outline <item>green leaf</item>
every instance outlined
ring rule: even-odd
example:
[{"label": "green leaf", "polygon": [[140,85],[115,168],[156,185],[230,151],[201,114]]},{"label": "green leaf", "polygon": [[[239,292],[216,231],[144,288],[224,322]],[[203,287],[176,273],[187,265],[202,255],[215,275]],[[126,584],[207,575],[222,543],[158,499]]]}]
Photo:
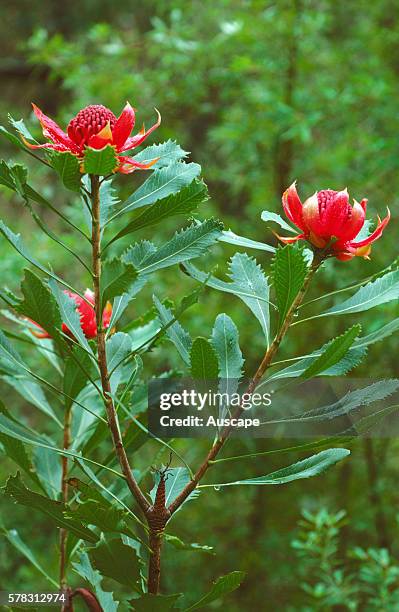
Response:
[{"label": "green leaf", "polygon": [[65,187],[72,191],[79,192],[81,184],[81,179],[80,164],[76,156],[71,154],[70,152],[57,152],[53,151],[50,156],[51,164],[60,176]]},{"label": "green leaf", "polygon": [[277,250],[270,245],[256,241],[240,236],[236,234],[231,230],[224,230],[219,238],[219,242],[224,242],[230,244],[247,248],[265,251],[273,253]]},{"label": "green leaf", "polygon": [[96,547],[88,549],[88,553],[91,561],[97,570],[99,570],[103,575],[113,579],[119,583],[125,585],[134,590],[137,590],[137,582],[140,578],[140,567],[139,560],[135,551],[131,546],[124,544],[122,540],[117,538],[106,540],[103,536]]},{"label": "green leaf", "polygon": [[214,381],[218,379],[218,370],[219,368],[217,355],[213,347],[207,339],[198,336],[193,342],[190,353],[191,375],[194,380],[201,381]]},{"label": "green leaf", "polygon": [[15,249],[25,259],[35,267],[51,277],[57,278],[51,271],[46,268],[41,264],[36,259],[32,257],[22,241],[20,234],[15,234],[6,226],[4,222],[0,220],[0,231],[3,235],[8,241]]},{"label": "green leaf", "polygon": [[257,264],[256,260],[250,257],[245,253],[236,253],[232,258],[230,264],[230,276],[233,282],[234,289],[239,291],[238,295],[248,307],[258,320],[261,326],[266,339],[267,346],[269,346],[270,340],[269,292],[268,281],[261,267]]},{"label": "green leaf", "polygon": [[125,360],[132,352],[132,342],[131,338],[128,334],[121,332],[117,332],[108,339],[106,343],[106,350],[108,366],[108,370],[110,377],[111,390],[113,394],[116,393],[118,386],[121,381],[121,377],[123,366],[126,363]]},{"label": "green leaf", "polygon": [[112,173],[118,166],[118,161],[115,147],[111,145],[108,145],[101,149],[94,149],[86,146],[84,158],[84,173],[103,176],[105,176]]},{"label": "green leaf", "polygon": [[[275,423],[318,422],[325,420],[329,420],[344,416],[363,406],[368,406],[375,402],[381,402],[398,390],[399,386],[399,379],[391,379],[376,382],[363,388],[348,392],[334,403],[311,410],[294,417],[272,421]],[[353,427],[356,429],[356,422]],[[346,430],[344,434],[349,433]]]},{"label": "green leaf", "polygon": [[60,338],[61,318],[57,303],[53,295],[48,288],[38,276],[29,270],[25,270],[25,276],[21,284],[21,289],[24,299],[14,308],[21,314],[39,324],[52,338]]},{"label": "green leaf", "polygon": [[346,354],[361,331],[360,323],[350,328],[343,334],[330,341],[321,355],[314,360],[305,370],[301,376],[305,378],[311,378],[329,369],[339,362]]},{"label": "green leaf", "polygon": [[297,230],[296,230],[289,225],[281,216],[275,213],[267,211],[263,211],[261,215],[261,217],[262,221],[267,222],[272,221],[276,223],[284,230],[288,231],[292,233],[297,233]]},{"label": "green leaf", "polygon": [[23,121],[23,119],[17,120],[14,119],[11,115],[12,114],[8,114],[8,119],[11,124],[18,133],[22,135],[25,139],[32,143],[36,143],[37,141],[35,140]]},{"label": "green leaf", "polygon": [[103,306],[114,298],[128,292],[137,278],[137,271],[133,265],[125,262],[118,258],[113,258],[115,259],[105,261],[103,267],[101,278],[101,297]]},{"label": "green leaf", "polygon": [[101,584],[103,579],[99,572],[93,569],[89,557],[85,551],[80,554],[80,559],[79,563],[73,562],[72,565],[76,573],[87,581],[92,587],[98,600],[104,611],[109,612],[117,612],[119,602],[114,600],[112,592],[107,592],[103,590]]},{"label": "green leaf", "polygon": [[53,419],[60,426],[62,426],[49,403],[42,389],[35,381],[31,379],[32,374],[20,355],[8,340],[4,334],[0,329],[0,361],[2,378],[27,400]]},{"label": "green leaf", "polygon": [[57,302],[63,323],[68,327],[79,344],[90,353],[93,353],[81,327],[80,316],[77,310],[77,306],[74,300],[68,294],[63,291],[61,291],[57,283],[54,279],[49,279],[49,286]]},{"label": "green leaf", "polygon": [[46,448],[40,447],[36,447],[34,453],[34,461],[37,473],[41,483],[45,491],[50,498],[54,500],[58,499],[60,495],[61,485],[61,460],[55,461],[54,452]]},{"label": "green leaf", "polygon": [[271,473],[265,476],[225,483],[205,485],[199,485],[202,487],[220,487],[240,485],[276,485],[285,484],[300,479],[308,478],[319,475],[331,466],[348,456],[351,452],[347,449],[339,448],[333,448],[319,452],[317,454],[295,463],[287,467]]},{"label": "green leaf", "polygon": [[130,600],[131,609],[137,612],[167,612],[171,610],[176,610],[176,606],[177,600],[181,598],[181,593],[169,595],[154,595],[149,593],[145,593],[137,599]]},{"label": "green leaf", "polygon": [[[166,506],[170,505],[182,491],[191,480],[190,473],[186,467],[168,468],[168,477],[165,483],[165,488]],[[157,490],[160,478],[159,473],[155,473],[154,478],[154,486],[150,493],[151,500],[154,503]],[[196,498],[200,493],[198,489],[195,489],[189,496],[186,501]]]},{"label": "green leaf", "polygon": [[20,478],[19,473],[15,477],[11,476],[8,480],[5,489],[5,495],[11,498],[17,503],[39,511],[49,517],[58,526],[66,529],[77,536],[78,538],[83,539],[89,542],[95,543],[98,539],[96,534],[76,521],[64,517],[65,505],[38,494],[26,488]]},{"label": "green leaf", "polygon": [[219,367],[219,376],[221,379],[234,380],[238,380],[241,378],[244,361],[239,344],[239,337],[237,328],[231,318],[224,313],[219,315],[216,319],[212,334],[212,344],[218,357]]},{"label": "green leaf", "polygon": [[[147,147],[138,153],[135,153],[134,158],[138,162],[146,164],[157,158],[157,162],[151,168],[158,169],[167,166],[174,162],[185,158],[188,154],[188,152],[184,151],[176,142],[169,139],[168,141]],[[135,152],[135,149],[131,151]],[[126,152],[127,155],[130,152]]]},{"label": "green leaf", "polygon": [[90,374],[92,362],[88,353],[78,346],[72,348],[72,353],[65,361],[65,369],[63,381],[63,391],[69,397],[65,397],[65,409],[70,408],[73,399],[77,398],[80,392],[85,386],[88,379],[88,374]]},{"label": "green leaf", "polygon": [[188,550],[202,552],[209,554],[214,555],[214,549],[212,546],[202,545],[195,543],[184,543],[181,539],[174,535],[168,534],[164,534],[164,538],[167,543],[171,545],[175,548],[179,550]]},{"label": "green leaf", "polygon": [[146,206],[177,192],[191,183],[200,174],[201,168],[198,164],[192,163],[185,163],[180,161],[176,161],[167,166],[154,171],[148,179],[135,191],[133,195],[124,202],[121,209],[118,211],[117,215]]},{"label": "green leaf", "polygon": [[272,265],[273,273],[273,283],[275,288],[277,303],[279,314],[279,328],[282,325],[289,310],[303,285],[308,270],[307,261],[304,253],[304,249],[295,245],[286,245],[288,246],[278,248]]},{"label": "green leaf", "polygon": [[217,579],[208,593],[198,601],[189,607],[185,608],[184,612],[190,612],[204,607],[223,596],[237,589],[245,577],[246,573],[242,571],[234,571]]},{"label": "green leaf", "polygon": [[164,327],[168,326],[166,330],[166,334],[173,343],[177,349],[184,362],[188,365],[190,365],[190,354],[192,343],[191,337],[178,321],[170,324],[174,317],[172,311],[162,304],[154,294],[153,300],[158,312],[160,324]]},{"label": "green leaf", "polygon": [[196,210],[199,205],[207,199],[207,189],[204,183],[195,179],[192,183],[177,193],[169,195],[162,199],[156,202],[123,228],[110,242],[110,244],[123,236],[143,228],[157,224],[170,217],[180,215],[187,216],[191,213]]},{"label": "green leaf", "polygon": [[[161,269],[193,259],[202,255],[218,240],[222,229],[222,223],[213,219],[209,219],[200,224],[195,223],[188,227],[176,233],[172,239],[166,244],[147,256],[138,267],[139,273],[145,275],[150,274],[157,270]],[[124,259],[129,256],[129,250],[125,255]]]},{"label": "green leaf", "polygon": [[19,551],[57,590],[59,585],[55,579],[50,576],[37,560],[34,554],[28,546],[23,542],[18,533],[15,529],[8,530],[4,528],[0,527],[0,535],[3,535],[15,549]]},{"label": "green leaf", "polygon": [[14,145],[15,145],[19,148],[25,151],[27,150],[25,146],[21,140],[16,136],[10,132],[3,126],[1,124],[0,129],[0,135],[1,135]]},{"label": "green leaf", "polygon": [[[38,478],[31,460],[22,442],[6,434],[0,428],[0,442],[4,449],[6,456],[15,462],[35,484],[42,486]],[[7,420],[13,421],[16,423],[9,412],[0,400],[0,414],[5,416]]]},{"label": "green leaf", "polygon": [[105,224],[110,216],[112,211],[120,201],[117,195],[116,190],[113,184],[113,179],[109,179],[101,182],[99,194],[100,194],[100,221],[101,227]]},{"label": "green leaf", "polygon": [[327,311],[317,316],[321,317],[333,315],[350,314],[364,311],[399,298],[399,270],[395,270],[369,283],[362,287],[350,298],[341,303],[334,306]]},{"label": "green leaf", "polygon": [[128,513],[121,509],[114,506],[101,497],[101,502],[98,500],[89,500],[81,503],[72,510],[68,509],[65,514],[66,517],[88,526],[92,525],[104,532],[113,532],[122,533],[134,539],[135,535],[127,525]]}]

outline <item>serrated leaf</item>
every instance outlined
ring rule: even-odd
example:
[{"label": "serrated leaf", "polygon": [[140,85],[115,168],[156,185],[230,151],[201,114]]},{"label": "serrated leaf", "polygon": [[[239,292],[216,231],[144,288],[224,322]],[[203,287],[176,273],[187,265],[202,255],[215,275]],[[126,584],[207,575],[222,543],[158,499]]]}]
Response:
[{"label": "serrated leaf", "polygon": [[242,375],[242,370],[244,362],[239,344],[239,337],[237,327],[229,316],[225,314],[219,314],[216,319],[212,334],[212,344],[218,357],[219,367],[219,378],[229,380],[239,380]]},{"label": "serrated leaf", "polygon": [[99,572],[93,569],[89,557],[85,551],[80,554],[80,563],[72,562],[72,565],[76,573],[87,581],[92,587],[98,600],[104,611],[109,612],[117,612],[119,602],[114,600],[112,592],[107,592],[103,590],[101,584],[103,579]]},{"label": "serrated leaf", "polygon": [[65,409],[68,409],[72,405],[72,400],[76,398],[85,386],[91,369],[92,362],[90,357],[80,346],[76,346],[72,349],[72,353],[65,361],[65,368],[63,382],[63,392],[70,397],[65,397]]},{"label": "serrated leaf", "polygon": [[395,270],[369,283],[362,287],[350,298],[341,303],[334,306],[317,317],[321,317],[333,315],[350,314],[364,311],[399,298],[399,270]]},{"label": "serrated leaf", "polygon": [[75,192],[79,192],[81,183],[81,178],[80,165],[77,157],[69,152],[57,152],[53,151],[50,156],[51,164],[60,176],[65,187],[70,190]]},{"label": "serrated leaf", "polygon": [[60,338],[61,318],[57,303],[53,295],[48,288],[39,277],[29,270],[25,270],[25,276],[21,284],[21,289],[24,299],[14,308],[21,314],[27,317],[38,324],[54,338]]},{"label": "serrated leaf", "polygon": [[245,577],[246,573],[242,571],[234,571],[217,579],[213,585],[212,589],[203,597],[198,601],[189,607],[185,608],[184,612],[191,612],[194,610],[200,609],[223,596],[237,589]]},{"label": "serrated leaf", "polygon": [[341,361],[355,341],[361,330],[361,326],[358,324],[350,328],[343,334],[330,341],[321,355],[315,359],[309,367],[305,369],[302,375],[303,378],[311,378],[324,371],[329,369]]},{"label": "serrated leaf", "polygon": [[65,518],[64,513],[65,509],[65,505],[38,494],[28,489],[21,480],[18,473],[15,477],[11,476],[8,480],[4,491],[5,495],[11,498],[17,503],[39,511],[49,517],[59,527],[64,528],[73,533],[79,538],[94,543],[98,540],[96,534],[76,521]]},{"label": "serrated leaf", "polygon": [[[190,474],[186,467],[168,468],[168,477],[165,483],[165,496],[166,500],[165,503],[167,507],[173,502],[191,480]],[[158,473],[155,473],[154,478],[155,483],[153,488],[150,492],[151,499],[154,503],[157,490],[160,478]],[[199,489],[195,489],[186,500],[187,501],[197,498],[200,493]]]},{"label": "serrated leaf", "polygon": [[101,280],[101,295],[102,305],[104,306],[107,301],[111,301],[115,297],[120,296],[130,291],[134,282],[137,278],[137,271],[133,265],[125,262],[118,258],[113,258],[115,259],[105,261],[103,265]]},{"label": "serrated leaf", "polygon": [[178,192],[184,187],[190,184],[200,174],[201,168],[198,164],[192,163],[185,163],[180,161],[176,161],[167,166],[154,171],[151,175],[123,204],[117,215],[149,205],[161,199]]},{"label": "serrated leaf", "polygon": [[109,179],[101,182],[99,193],[100,195],[100,223],[102,227],[105,224],[113,211],[119,202],[119,199],[117,195],[116,190],[113,184],[113,180]]},{"label": "serrated leaf", "polygon": [[[174,162],[185,158],[188,154],[188,152],[184,151],[176,142],[169,139],[168,141],[147,147],[138,153],[135,152],[134,159],[139,162],[145,164],[150,162],[155,159],[158,161],[151,167],[157,169],[167,166]],[[129,155],[129,152],[125,153]]]},{"label": "serrated leaf", "polygon": [[[348,415],[362,406],[368,406],[375,402],[380,402],[389,397],[399,389],[399,380],[397,379],[379,381],[363,388],[347,392],[344,396],[333,403],[326,406],[321,406],[296,416],[266,422],[276,424],[303,423],[322,422],[322,421],[335,419],[339,417]],[[347,429],[344,434],[350,433]],[[356,429],[356,423],[352,426]]]},{"label": "serrated leaf", "polygon": [[196,268],[193,264],[187,263],[183,263],[182,268],[193,278],[205,286],[228,293],[235,295],[241,299],[247,304],[247,301],[256,305],[259,303],[262,309],[266,309],[270,301],[265,299],[265,288],[263,284],[261,291],[255,291],[249,290],[249,287],[243,288],[240,283],[223,281]]},{"label": "serrated leaf", "polygon": [[277,250],[270,245],[256,241],[240,236],[236,234],[231,230],[224,230],[219,238],[219,241],[234,245],[252,249],[265,251],[273,253]]},{"label": "serrated leaf", "polygon": [[207,189],[204,183],[195,179],[192,183],[177,193],[169,195],[156,202],[123,228],[110,242],[109,244],[128,234],[143,228],[157,224],[170,217],[180,215],[187,216],[196,210],[199,205],[207,199]]},{"label": "serrated leaf", "polygon": [[213,219],[209,219],[200,224],[194,224],[176,233],[170,241],[145,258],[138,267],[139,274],[147,275],[152,273],[157,270],[161,269],[193,259],[202,255],[217,241],[222,229],[222,223]]},{"label": "serrated leaf", "polygon": [[68,509],[65,514],[66,517],[79,522],[89,527],[91,525],[97,527],[103,532],[112,532],[122,533],[130,537],[134,538],[134,534],[127,524],[128,513],[107,502],[103,497],[100,502],[97,500],[89,500],[81,503],[73,509]]},{"label": "serrated leaf", "polygon": [[234,286],[233,290],[238,289],[239,293],[238,296],[242,299],[258,320],[261,326],[265,336],[267,346],[269,346],[270,338],[269,294],[269,288],[268,281],[261,267],[257,264],[256,260],[250,257],[245,253],[236,253],[231,260],[230,265],[230,271],[229,275],[233,282]]},{"label": "serrated leaf", "polygon": [[111,145],[108,145],[101,149],[94,149],[90,147],[85,147],[84,163],[84,173],[102,176],[110,175],[118,166],[118,161],[115,147]]},{"label": "serrated leaf", "polygon": [[277,249],[273,263],[273,282],[275,290],[278,310],[279,312],[279,327],[281,327],[290,308],[303,285],[308,270],[306,258],[304,254],[304,250],[296,245],[288,245]]},{"label": "serrated leaf", "polygon": [[153,296],[153,300],[158,312],[161,325],[164,327],[168,326],[166,330],[166,334],[176,347],[184,362],[188,365],[190,365],[190,354],[192,343],[191,338],[187,331],[184,330],[180,323],[176,321],[170,325],[170,323],[174,318],[172,311],[162,304],[156,296]]},{"label": "serrated leaf", "polygon": [[89,557],[95,568],[100,571],[103,575],[113,579],[120,583],[129,587],[134,590],[138,590],[136,584],[140,577],[140,569],[139,560],[135,551],[132,547],[123,543],[121,539],[106,539],[102,537],[98,545],[94,548],[88,549]]},{"label": "serrated leaf", "polygon": [[217,355],[213,347],[207,339],[198,336],[193,342],[190,353],[191,377],[197,381],[214,381],[218,379],[218,372],[219,368]]},{"label": "serrated leaf", "polygon": [[220,487],[242,485],[276,485],[285,484],[300,479],[309,478],[320,474],[339,461],[347,457],[350,453],[349,449],[337,448],[333,448],[321,452],[317,454],[295,463],[285,468],[276,471],[264,476],[231,482],[205,486]]}]

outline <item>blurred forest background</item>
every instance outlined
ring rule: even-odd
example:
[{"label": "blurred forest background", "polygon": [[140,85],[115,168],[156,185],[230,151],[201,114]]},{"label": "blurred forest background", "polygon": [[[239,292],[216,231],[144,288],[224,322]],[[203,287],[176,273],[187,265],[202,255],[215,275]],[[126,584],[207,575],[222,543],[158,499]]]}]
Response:
[{"label": "blurred forest background", "polygon": [[[137,110],[138,125],[154,121],[154,106],[161,110],[163,122],[148,143],[176,139],[202,167],[211,198],[201,211],[202,216],[219,216],[236,234],[276,244],[270,228],[259,219],[263,209],[280,212],[282,191],[296,178],[300,195],[306,197],[319,188],[347,189],[355,199],[369,198],[370,216],[383,215],[388,204],[397,220],[399,149],[399,3],[395,0],[352,0],[259,0],[144,1],[86,0],[68,2],[16,0],[2,5],[1,30],[1,123],[7,126],[7,114],[24,118],[38,137],[40,132],[31,112],[31,100],[65,127],[71,117],[87,104],[104,104],[118,114],[128,99]],[[397,609],[389,598],[399,586],[397,523],[399,515],[397,441],[376,439],[357,442],[350,459],[319,478],[279,488],[245,487],[204,495],[176,520],[175,530],[185,539],[215,547],[216,556],[165,549],[164,592],[187,590],[200,594],[219,574],[238,569],[249,572],[243,587],[229,597],[228,610],[326,610],[326,589],[331,591],[330,605],[348,609],[360,590],[370,610]],[[226,311],[238,326],[249,373],[253,370],[263,350],[257,320],[249,320],[243,304],[209,289],[182,322],[195,333],[209,334],[217,312]],[[77,277],[66,254],[35,229],[28,210],[4,188],[0,188],[1,216],[14,231],[23,233],[30,248],[73,284],[84,288],[88,281]],[[390,264],[398,253],[397,223],[391,223],[382,240],[374,245],[371,261],[331,262],[319,276],[311,297],[355,282]],[[16,524],[48,566],[55,562],[56,537],[47,522],[1,499],[1,516],[8,528]],[[325,320],[300,326],[284,344],[282,358],[306,353],[348,327],[348,321]],[[39,590],[45,587],[41,577],[2,540],[0,556],[1,589]],[[374,378],[398,375],[397,339],[393,336],[372,347],[365,363],[355,375]],[[72,215],[70,196],[43,167],[24,159],[30,167],[32,184]],[[25,262],[2,240],[1,283],[17,292]],[[285,464],[282,460],[258,458],[247,464],[228,464],[217,473],[229,477],[267,473]],[[195,285],[181,274],[158,277],[157,295],[182,297]],[[367,334],[398,315],[398,306],[393,302],[360,319]],[[234,248],[220,243],[206,263],[222,277]],[[167,343],[152,355],[153,372],[180,366]],[[8,387],[1,386],[9,401],[31,419],[39,419]],[[132,306],[130,318],[144,313],[155,287],[150,287]],[[240,446],[250,450],[266,447],[264,441],[231,442],[230,454]],[[118,180],[127,194],[143,177],[138,174]],[[372,604],[370,592],[384,588],[387,608]],[[297,524],[303,511],[314,513],[324,508],[325,512],[309,518],[301,536]],[[17,159],[19,154],[2,140],[2,157]],[[270,253],[252,252],[267,270]],[[62,238],[78,250],[82,247],[66,232]],[[48,223],[61,231],[50,212],[42,211]],[[1,459],[0,473],[2,484],[9,465]],[[171,234],[175,225],[165,225],[161,239]],[[181,441],[181,449],[190,451],[191,441]],[[346,519],[334,513],[345,509]]]}]

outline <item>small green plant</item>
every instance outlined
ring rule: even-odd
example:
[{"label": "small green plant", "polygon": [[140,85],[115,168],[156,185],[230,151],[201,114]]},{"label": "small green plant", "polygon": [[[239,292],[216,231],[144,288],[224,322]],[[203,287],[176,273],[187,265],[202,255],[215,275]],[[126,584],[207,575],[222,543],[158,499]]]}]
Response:
[{"label": "small green plant", "polygon": [[367,548],[357,547],[350,549],[344,558],[340,557],[339,550],[341,529],[347,522],[346,512],[342,510],[334,514],[323,508],[314,513],[304,510],[299,525],[300,530],[296,539],[291,542],[300,560],[300,570],[301,586],[307,597],[309,604],[304,606],[303,610],[336,610],[335,605],[344,610],[373,612],[397,610],[399,605],[399,561],[393,557],[387,549]]}]

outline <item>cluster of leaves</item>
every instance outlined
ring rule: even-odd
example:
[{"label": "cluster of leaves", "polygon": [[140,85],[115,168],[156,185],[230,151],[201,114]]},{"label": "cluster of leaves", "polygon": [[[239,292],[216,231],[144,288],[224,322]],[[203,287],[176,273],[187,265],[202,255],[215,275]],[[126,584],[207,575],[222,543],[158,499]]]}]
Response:
[{"label": "cluster of leaves", "polygon": [[[301,561],[299,575],[302,588],[313,610],[333,610],[337,605],[354,612],[361,610],[393,610],[399,605],[399,590],[398,585],[399,563],[387,549],[354,547],[346,553],[347,559],[341,559],[340,548],[340,539],[343,527],[347,525],[348,521],[345,511],[334,513],[329,512],[325,509],[321,509],[316,512],[303,511],[303,517],[299,524],[300,529],[296,539],[291,543]],[[350,572],[346,569],[345,562],[350,564]]]}]

